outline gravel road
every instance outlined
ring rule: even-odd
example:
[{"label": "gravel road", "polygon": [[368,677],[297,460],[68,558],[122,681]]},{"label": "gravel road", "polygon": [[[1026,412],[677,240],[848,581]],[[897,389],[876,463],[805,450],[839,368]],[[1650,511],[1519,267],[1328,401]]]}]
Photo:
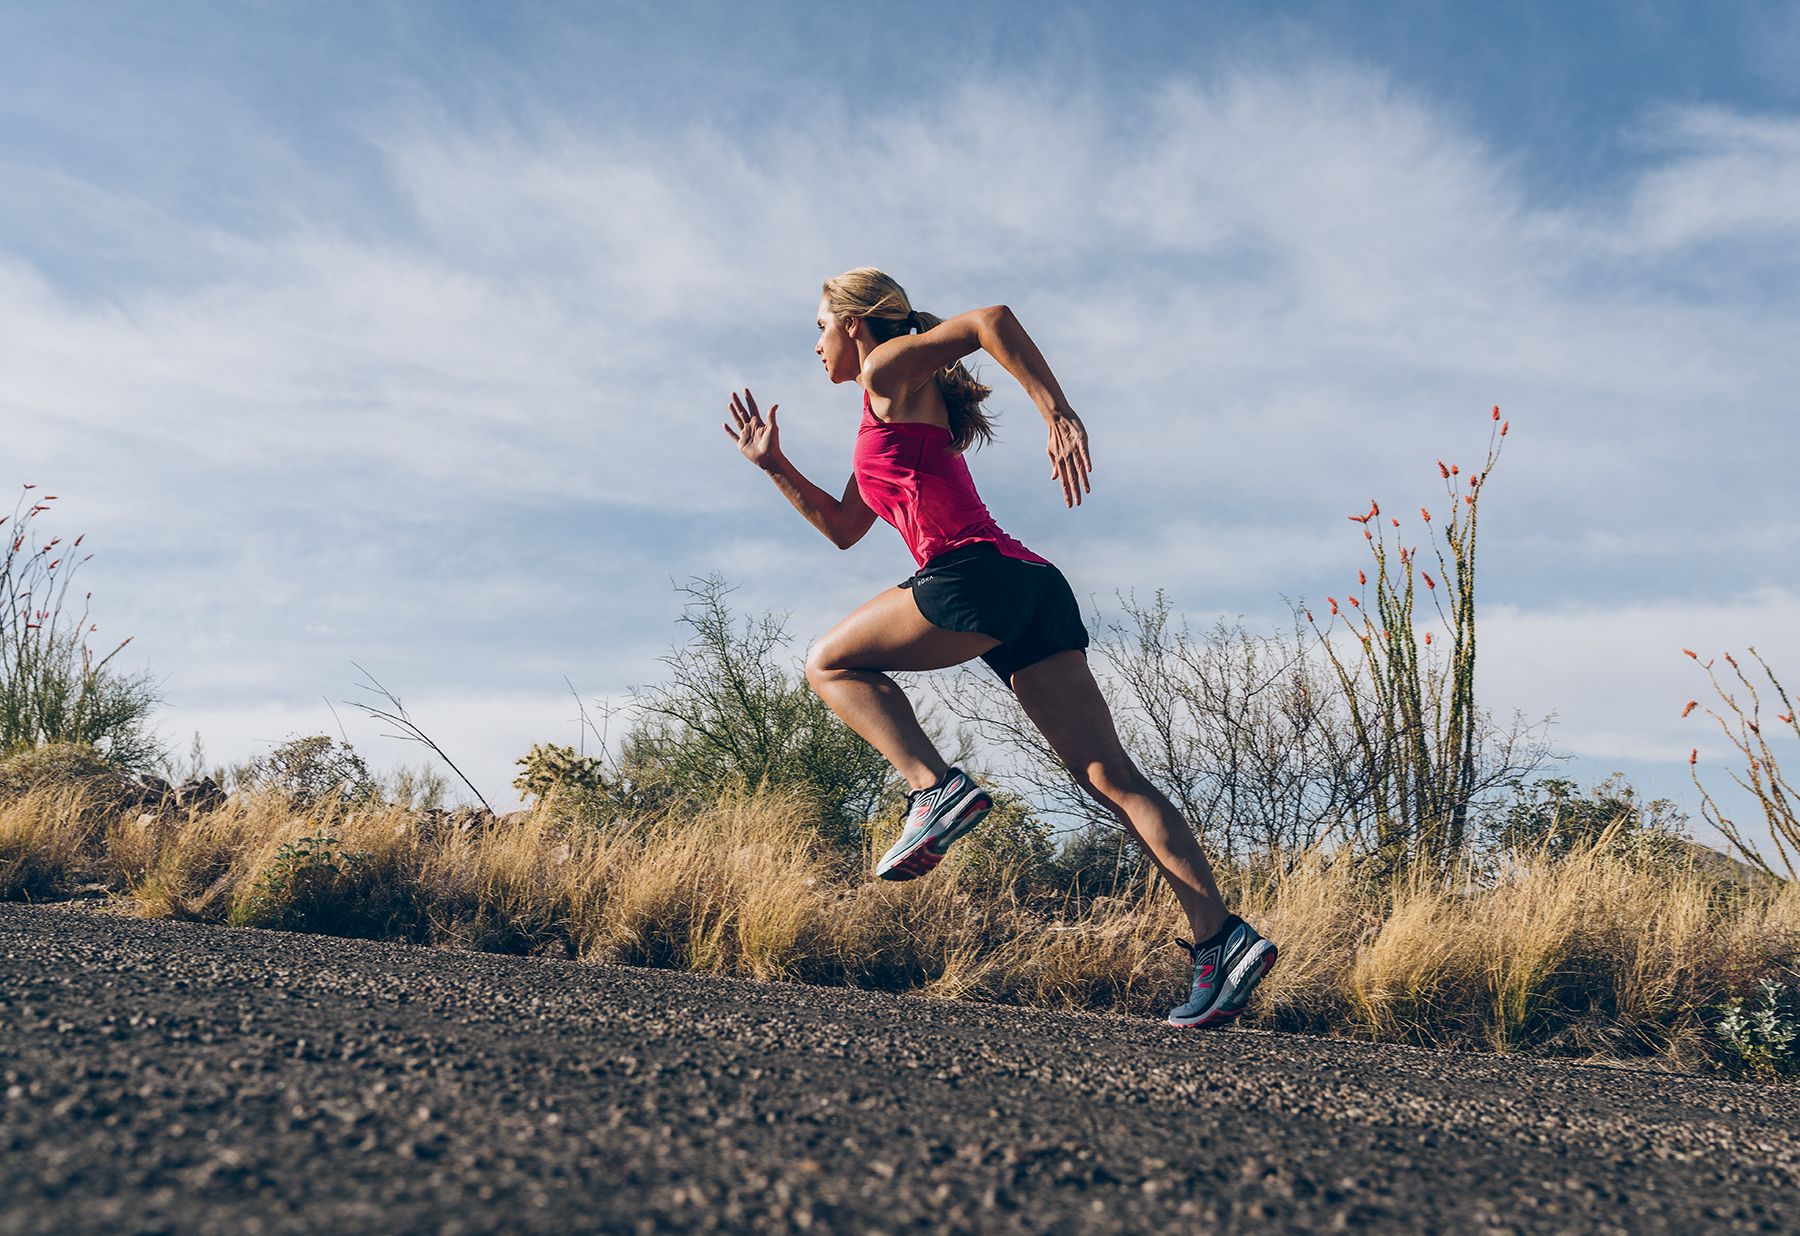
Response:
[{"label": "gravel road", "polygon": [[1060,1013],[99,915],[69,908],[0,907],[0,1232],[272,1232],[1051,1231],[1535,1232],[1794,1231],[1800,1228],[1800,1090],[1618,1068],[1411,1049],[1252,1031],[1194,1032],[1116,1016]]}]

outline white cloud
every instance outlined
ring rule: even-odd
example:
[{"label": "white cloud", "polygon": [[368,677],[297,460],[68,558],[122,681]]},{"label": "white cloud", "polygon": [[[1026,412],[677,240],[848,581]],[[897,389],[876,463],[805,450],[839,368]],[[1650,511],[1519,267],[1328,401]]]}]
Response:
[{"label": "white cloud", "polygon": [[[102,549],[103,600],[211,726],[270,729],[245,693],[305,697],[353,656],[430,675],[434,698],[489,701],[510,676],[628,682],[677,631],[670,579],[716,571],[742,583],[748,609],[793,609],[797,649],[912,566],[889,528],[840,556],[720,436],[725,391],[744,382],[781,404],[789,453],[831,493],[846,479],[856,399],[819,381],[809,327],[819,277],[865,260],[889,266],[936,312],[1004,299],[1019,309],[1093,433],[1095,495],[1077,512],[1063,510],[1032,409],[993,365],[1004,441],[970,460],[990,507],[1010,532],[1063,565],[1082,597],[1167,587],[1192,614],[1277,612],[1281,594],[1319,596],[1357,559],[1341,517],[1377,495],[1396,510],[1434,499],[1433,459],[1474,460],[1495,401],[1516,421],[1483,548],[1505,567],[1487,629],[1495,692],[1533,715],[1556,709],[1574,749],[1663,757],[1681,742],[1660,720],[1662,647],[1725,632],[1723,610],[1685,599],[1730,577],[1738,589],[1794,578],[1800,448],[1792,429],[1794,287],[1750,277],[1770,255],[1791,255],[1800,121],[1700,109],[1669,114],[1643,174],[1589,202],[1533,201],[1509,152],[1496,150],[1378,72],[1328,63],[1173,81],[1141,98],[1104,99],[991,80],[909,114],[849,122],[846,102],[774,131],[603,132],[554,116],[516,127],[465,127],[425,115],[369,122],[408,226],[379,232],[322,190],[285,230],[239,235],[175,223],[100,185],[63,188],[108,247],[147,254],[178,239],[185,273],[81,295],[39,274],[29,252],[0,253],[0,411],[13,467],[59,483]],[[1732,611],[1750,639],[1794,629],[1791,594]],[[1744,277],[1694,280],[1688,247],[1728,241],[1716,262]],[[522,717],[539,697],[522,684],[493,707]],[[531,728],[522,720],[489,738],[513,745]]]}]

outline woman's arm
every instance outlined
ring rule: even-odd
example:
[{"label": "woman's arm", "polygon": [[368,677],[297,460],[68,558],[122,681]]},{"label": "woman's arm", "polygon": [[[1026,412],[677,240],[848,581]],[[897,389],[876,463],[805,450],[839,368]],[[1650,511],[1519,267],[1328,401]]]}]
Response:
[{"label": "woman's arm", "polygon": [[1008,306],[997,305],[962,313],[920,334],[898,336],[872,349],[862,370],[870,393],[892,398],[916,389],[938,372],[975,351],[984,350],[1016,378],[1046,419],[1067,407],[1066,399],[1042,354]]},{"label": "woman's arm", "polygon": [[1085,426],[1069,405],[1045,358],[1008,306],[997,305],[960,314],[920,334],[900,336],[880,344],[867,355],[862,371],[869,392],[892,399],[916,389],[943,369],[978,349],[986,351],[1021,384],[1040,412],[1049,430],[1047,453],[1053,466],[1052,477],[1061,483],[1067,506],[1080,506],[1082,493],[1092,491],[1086,475],[1093,469]]},{"label": "woman's arm", "polygon": [[843,499],[837,500],[805,478],[780,450],[777,416],[778,405],[771,406],[765,420],[749,390],[734,392],[727,407],[737,428],[722,426],[747,458],[768,473],[797,510],[837,547],[847,549],[865,535],[876,517],[863,501],[853,474],[847,485]]},{"label": "woman's arm", "polygon": [[867,533],[876,517],[863,501],[854,476],[849,479],[842,499],[833,499],[827,492],[804,477],[794,465],[784,457],[779,457],[764,469],[794,507],[840,549],[849,549]]}]

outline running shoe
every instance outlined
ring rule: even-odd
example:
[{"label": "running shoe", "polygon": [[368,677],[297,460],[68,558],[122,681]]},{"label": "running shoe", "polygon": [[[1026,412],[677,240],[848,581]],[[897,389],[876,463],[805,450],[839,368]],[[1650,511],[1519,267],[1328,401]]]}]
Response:
[{"label": "running shoe", "polygon": [[951,843],[977,825],[992,808],[992,798],[958,768],[950,768],[934,787],[909,793],[906,823],[899,838],[877,864],[876,873],[880,878],[895,881],[909,880],[925,874],[941,862]]},{"label": "running shoe", "polygon": [[1208,1027],[1226,1025],[1241,1012],[1254,988],[1277,962],[1277,948],[1235,915],[1229,915],[1221,930],[1209,940],[1197,946],[1186,941],[1178,941],[1192,956],[1190,999],[1169,1012],[1167,1023],[1179,1027]]}]

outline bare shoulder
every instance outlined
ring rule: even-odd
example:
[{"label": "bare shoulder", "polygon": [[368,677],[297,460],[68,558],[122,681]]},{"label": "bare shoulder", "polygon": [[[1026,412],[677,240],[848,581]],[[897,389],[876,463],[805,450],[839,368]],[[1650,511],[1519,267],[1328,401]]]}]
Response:
[{"label": "bare shoulder", "polygon": [[895,399],[918,389],[938,372],[981,348],[983,332],[1008,311],[1005,306],[991,306],[956,315],[921,333],[896,337],[883,343],[868,354],[863,369],[864,384],[873,396]]}]

